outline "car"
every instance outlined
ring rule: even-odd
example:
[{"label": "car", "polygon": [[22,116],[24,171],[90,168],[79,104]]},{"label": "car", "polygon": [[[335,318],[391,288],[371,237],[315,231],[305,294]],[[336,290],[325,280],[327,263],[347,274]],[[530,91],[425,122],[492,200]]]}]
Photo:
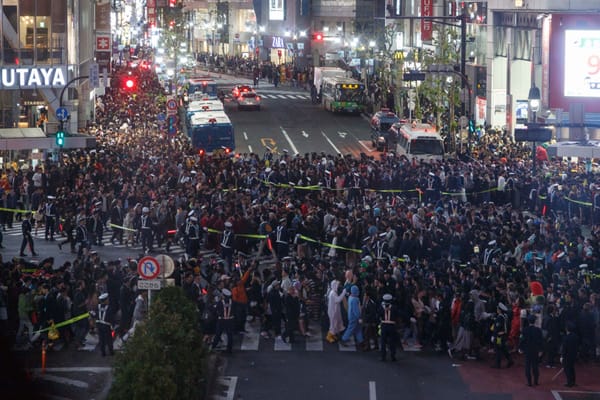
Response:
[{"label": "car", "polygon": [[232,90],[232,96],[235,100],[236,99],[240,96],[241,93],[246,92],[252,92],[253,90],[253,88],[247,85],[236,85]]},{"label": "car", "polygon": [[383,151],[390,148],[390,146],[395,141],[389,131],[394,123],[401,121],[397,115],[387,108],[383,108],[372,116],[370,123],[371,129],[371,136],[372,146],[378,151]]},{"label": "car", "polygon": [[240,93],[240,95],[236,98],[238,109],[247,108],[252,108],[260,110],[261,105],[261,99],[255,91],[245,91]]}]

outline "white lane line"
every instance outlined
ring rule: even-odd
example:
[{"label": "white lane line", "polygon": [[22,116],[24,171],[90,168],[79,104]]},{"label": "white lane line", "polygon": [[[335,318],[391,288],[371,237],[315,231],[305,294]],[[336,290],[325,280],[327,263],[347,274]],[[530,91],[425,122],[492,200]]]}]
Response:
[{"label": "white lane line", "polygon": [[243,135],[245,140],[248,140],[248,136],[246,132],[244,130]]},{"label": "white lane line", "polygon": [[324,132],[322,130],[322,134],[330,145],[331,145],[336,152],[336,153],[341,154],[341,152],[334,144]]},{"label": "white lane line", "polygon": [[355,341],[353,337],[351,337],[345,345],[342,345],[341,340],[338,343],[339,351],[342,352],[356,352],[356,345]]},{"label": "white lane line", "polygon": [[376,400],[377,396],[376,395],[376,382],[374,381],[369,381],[369,400]]},{"label": "white lane line", "polygon": [[248,145],[249,152],[252,153],[253,153],[253,150],[251,145]]},{"label": "white lane line", "polygon": [[246,323],[246,331],[243,336],[241,347],[241,350],[259,350],[260,326],[261,325],[257,326],[252,323]]},{"label": "white lane line", "polygon": [[303,137],[308,138],[309,136],[309,134],[304,131],[302,131],[302,136],[305,136]]},{"label": "white lane line", "polygon": [[311,324],[310,331],[311,336],[306,337],[306,351],[323,351],[323,341],[321,325],[318,323],[314,323],[316,324]]},{"label": "white lane line", "polygon": [[294,155],[299,154],[299,153],[296,147],[287,133],[281,126],[280,128],[282,133],[288,142],[291,148],[294,153]]},{"label": "white lane line", "polygon": [[84,381],[66,378],[58,376],[46,374],[42,375],[36,375],[37,378],[53,382],[60,384],[73,386],[85,389],[89,388],[89,384]]},{"label": "white lane line", "polygon": [[373,149],[372,149],[363,143],[359,139],[358,143],[369,152],[373,152]]},{"label": "white lane line", "polygon": [[281,338],[275,338],[274,343],[274,351],[291,351],[292,347],[291,343],[287,343]]}]

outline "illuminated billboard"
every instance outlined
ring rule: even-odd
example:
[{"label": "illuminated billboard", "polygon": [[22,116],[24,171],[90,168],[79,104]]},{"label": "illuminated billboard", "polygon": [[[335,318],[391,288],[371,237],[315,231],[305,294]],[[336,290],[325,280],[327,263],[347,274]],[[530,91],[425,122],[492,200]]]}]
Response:
[{"label": "illuminated billboard", "polygon": [[565,30],[564,69],[564,97],[600,98],[600,30]]},{"label": "illuminated billboard", "polygon": [[274,21],[283,21],[284,19],[284,0],[269,0],[269,20]]}]

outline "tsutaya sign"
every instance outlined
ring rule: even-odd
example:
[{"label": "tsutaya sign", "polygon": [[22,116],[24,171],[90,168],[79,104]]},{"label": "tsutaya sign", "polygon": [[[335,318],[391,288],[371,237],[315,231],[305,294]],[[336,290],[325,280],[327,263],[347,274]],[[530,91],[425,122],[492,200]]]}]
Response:
[{"label": "tsutaya sign", "polygon": [[0,89],[8,90],[13,89],[57,88],[66,86],[67,81],[67,66],[38,67],[34,66],[12,66],[10,67],[4,66],[0,68]]}]

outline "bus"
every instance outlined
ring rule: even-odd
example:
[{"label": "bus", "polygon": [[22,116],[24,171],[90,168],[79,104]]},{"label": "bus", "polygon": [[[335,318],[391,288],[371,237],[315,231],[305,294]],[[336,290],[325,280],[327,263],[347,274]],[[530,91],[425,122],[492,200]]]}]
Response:
[{"label": "bus", "polygon": [[188,135],[194,149],[201,154],[217,154],[219,153],[227,155],[231,153],[235,147],[235,138],[233,125],[227,115],[222,111],[208,111],[204,112],[198,112],[192,115],[190,119],[190,126],[188,130]]},{"label": "bus", "polygon": [[324,77],[322,80],[322,88],[321,92],[322,102],[324,109],[334,112],[354,113],[358,113],[362,112],[364,104],[364,91],[365,87],[363,83],[352,78],[338,77]]},{"label": "bus", "polygon": [[212,100],[207,99],[203,100],[197,100],[191,101],[188,105],[186,109],[186,122],[188,129],[191,125],[191,119],[194,114],[199,113],[214,111],[224,111],[223,103],[219,100]]},{"label": "bus", "polygon": [[197,95],[200,93],[207,96],[212,99],[218,99],[218,92],[217,83],[211,78],[204,78],[191,78],[186,81],[184,88],[184,93],[189,97],[187,98],[183,97],[185,102],[190,101],[190,97],[195,94]]},{"label": "bus", "polygon": [[398,155],[404,155],[411,160],[414,159],[426,161],[442,160],[444,156],[444,141],[437,131],[436,128],[429,124],[416,122],[408,123],[399,122],[394,124],[390,129],[390,134],[396,142],[396,151]]}]

